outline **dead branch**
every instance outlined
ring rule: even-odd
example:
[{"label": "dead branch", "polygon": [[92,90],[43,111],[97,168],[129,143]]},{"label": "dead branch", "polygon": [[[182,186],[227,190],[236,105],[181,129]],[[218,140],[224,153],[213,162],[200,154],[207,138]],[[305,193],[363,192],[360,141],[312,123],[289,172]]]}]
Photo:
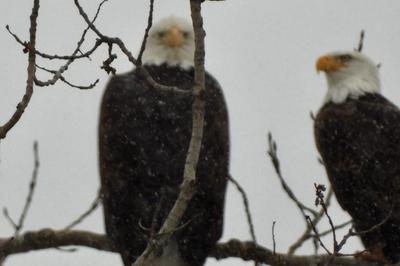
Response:
[{"label": "dead branch", "polygon": [[31,205],[33,196],[35,189],[37,181],[38,172],[40,163],[39,160],[38,146],[38,142],[36,141],[35,141],[33,146],[34,156],[34,168],[32,174],[32,178],[29,187],[29,192],[25,201],[25,204],[22,212],[20,216],[15,235],[18,235],[20,231],[23,227],[25,219],[27,215],[27,213]]},{"label": "dead branch", "polygon": [[363,48],[365,35],[365,31],[363,30],[361,30],[360,35],[359,43],[357,48],[356,51],[361,52],[362,52]]},{"label": "dead branch", "polygon": [[251,215],[249,203],[247,195],[245,191],[237,181],[236,181],[230,174],[229,179],[235,186],[240,193],[242,197],[247,219],[249,226],[250,234],[253,242],[257,244],[255,231],[254,227],[254,224],[252,220],[252,215]]},{"label": "dead branch", "polygon": [[37,20],[40,4],[39,0],[34,0],[32,11],[30,17],[30,40],[28,45],[28,60],[27,77],[26,88],[25,93],[22,99],[18,104],[16,110],[12,116],[4,125],[0,127],[0,139],[4,139],[9,131],[13,128],[20,119],[25,110],[29,103],[33,93],[34,81],[36,69],[35,65],[36,61],[36,55],[34,51],[36,44],[36,40]]},{"label": "dead branch", "polygon": [[338,243],[335,245],[337,245],[336,248],[339,252],[340,251],[350,237],[363,235],[373,231],[377,229],[387,222],[390,217],[392,216],[393,208],[392,208],[388,214],[382,221],[368,229],[361,231],[355,232],[353,227],[350,228],[347,234],[343,236],[342,240]]},{"label": "dead branch", "polygon": [[306,218],[313,231],[315,235],[315,238],[323,249],[325,250],[327,254],[332,255],[332,254],[329,250],[324,244],[320,237],[318,232],[310,217],[308,215]]},{"label": "dead branch", "polygon": [[[334,255],[338,254],[339,250],[338,249],[338,243],[337,241],[335,227],[332,219],[328,212],[328,207],[326,206],[324,198],[326,196],[323,194],[326,190],[326,189],[325,185],[318,184],[314,183],[315,190],[316,196],[315,204],[316,206],[320,205],[322,208],[326,217],[327,217],[329,223],[332,231],[333,241],[333,255]],[[318,233],[315,234],[319,235]]]},{"label": "dead branch", "polygon": [[[46,81],[41,81],[36,78],[35,79],[35,83],[36,85],[41,87],[53,85],[59,80],[61,80],[72,87],[83,89],[88,89],[92,88],[97,84],[98,80],[97,80],[92,84],[88,86],[77,86],[73,85],[65,80],[65,79],[62,75],[74,61],[75,61],[76,57],[80,51],[81,47],[85,40],[86,35],[89,29],[89,25],[83,32],[80,39],[77,44],[77,46],[72,54],[65,64],[60,67],[59,70],[55,71],[49,71],[54,74],[52,78]],[[103,0],[99,5],[96,12],[94,17],[91,21],[91,24],[95,22],[101,10],[102,5],[109,0]]]},{"label": "dead branch", "polygon": [[276,221],[273,221],[272,228],[272,232],[273,248],[273,254],[276,255],[276,244],[275,233],[275,229]]},{"label": "dead branch", "polygon": [[3,214],[6,219],[10,224],[13,227],[14,231],[17,231],[17,227],[18,227],[17,223],[12,219],[9,213],[7,208],[5,207],[3,207]]},{"label": "dead branch", "polygon": [[24,253],[30,251],[67,246],[84,246],[107,251],[115,251],[111,243],[106,236],[103,235],[85,231],[71,230],[65,230],[57,231],[49,229],[44,229],[37,231],[29,231],[16,237],[6,238],[0,238],[0,257],[5,257],[13,254]]},{"label": "dead branch", "polygon": [[175,86],[169,86],[161,84],[155,81],[145,67],[141,66],[138,61],[132,54],[128,49],[124,43],[120,38],[112,37],[107,36],[101,33],[93,23],[89,20],[88,16],[80,4],[78,0],[74,0],[75,5],[78,9],[79,13],[85,21],[90,29],[96,34],[99,38],[98,42],[107,44],[110,46],[117,45],[122,52],[132,64],[136,66],[144,76],[146,79],[153,87],[162,91],[183,94],[190,94],[193,93],[189,90],[183,90]]},{"label": "dead branch", "polygon": [[74,227],[79,224],[91,214],[93,213],[101,202],[101,192],[99,191],[95,199],[90,206],[88,210],[87,210],[76,219],[64,228],[64,230],[70,230]]},{"label": "dead branch", "polygon": [[[341,224],[335,226],[334,229],[337,230],[341,229],[347,226],[352,224],[352,220],[345,222]],[[332,233],[333,230],[331,229],[329,229],[319,233],[319,236],[322,237],[327,235],[331,233]],[[310,239],[312,237],[316,237],[313,235],[309,235]]]},{"label": "dead branch", "polygon": [[[306,227],[306,228],[302,235],[289,247],[288,251],[288,255],[293,255],[297,249],[301,247],[303,243],[312,237],[315,239],[315,235],[312,235],[312,227],[309,222],[308,224],[307,222]],[[315,227],[318,224],[324,215],[324,210],[321,208],[317,215],[313,218],[312,223]],[[326,201],[327,208],[330,204],[333,193],[332,189],[330,188],[327,194]],[[326,234],[318,234],[319,238],[329,233],[324,232]],[[330,234],[331,230],[328,230]],[[339,228],[341,227],[336,227]]]},{"label": "dead branch", "polygon": [[25,202],[23,209],[17,223],[14,222],[14,221],[9,214],[7,208],[3,208],[3,213],[6,218],[10,223],[14,229],[14,236],[18,236],[20,232],[23,228],[26,217],[29,209],[31,205],[36,185],[40,161],[39,163],[38,145],[38,141],[34,141],[33,149],[34,153],[34,167],[32,173],[32,177],[29,185],[29,189]]},{"label": "dead branch", "polygon": [[[88,57],[89,54],[77,55],[81,52],[80,48],[84,41],[89,27],[84,31],[78,43],[77,47],[71,56],[68,56],[67,62],[56,71],[53,72],[53,77],[47,81],[41,81],[36,78],[36,53],[48,59],[56,59],[57,56],[52,57],[48,55],[38,52],[36,48],[36,42],[37,20],[40,4],[39,0],[35,0],[30,18],[30,38],[29,42],[24,42],[15,34],[11,31],[8,25],[6,27],[7,31],[14,37],[14,39],[24,47],[24,52],[28,53],[28,70],[27,68],[28,75],[26,89],[24,96],[17,106],[16,110],[12,116],[4,125],[0,127],[0,139],[5,138],[8,132],[14,127],[21,117],[28,105],[33,94],[33,90],[34,84],[38,86],[45,86],[54,85],[59,80],[61,80],[70,86],[81,89],[88,89],[94,87],[98,81],[88,86],[77,86],[67,81],[61,74],[66,71],[71,63],[77,58]],[[103,0],[100,4],[94,17],[93,22],[96,20],[100,11],[101,7],[107,0]],[[91,52],[101,45],[97,41],[95,46]]]},{"label": "dead branch", "polygon": [[140,51],[137,58],[137,61],[139,65],[142,65],[142,56],[145,50],[146,45],[148,36],[148,34],[152,26],[153,19],[154,1],[155,0],[150,0],[150,5],[149,9],[148,22],[143,39],[141,46]]},{"label": "dead branch", "polygon": [[[80,50],[78,55],[73,56],[69,55],[58,55],[56,54],[52,55],[45,53],[42,52],[36,49],[34,51],[36,55],[49,60],[68,60],[75,59],[73,60],[84,58],[89,58],[90,55],[96,51],[99,46],[103,43],[101,40],[97,40],[95,44],[91,49],[84,53],[83,54]],[[18,43],[24,47],[24,51],[28,50],[27,42],[22,41],[16,34],[12,32],[9,26],[10,25],[6,25],[6,29],[9,33],[16,41]]]},{"label": "dead branch", "polygon": [[[91,89],[95,87],[99,81],[99,79],[98,79],[93,83],[86,86],[72,84],[72,83],[65,79],[63,75],[60,75],[59,78],[60,80],[69,86],[73,88],[75,88],[83,90]],[[57,71],[45,68],[36,64],[36,66],[37,68],[49,73],[56,75],[57,73]],[[36,84],[40,86],[47,86],[51,84],[46,84],[43,82],[35,78],[35,84]]]},{"label": "dead branch", "polygon": [[[28,47],[28,43],[21,40],[16,34],[12,32],[8,24],[6,27],[7,30],[10,34],[17,42],[18,43],[22,45],[26,51],[29,49],[33,50],[35,54],[45,59],[52,60],[56,59],[59,60],[74,60],[84,58],[89,58],[89,56],[103,43],[99,40],[95,43],[94,47],[87,52],[83,53],[79,50],[80,55],[68,55],[62,56],[55,54],[56,55],[52,55],[45,53],[41,52],[35,48],[35,49],[31,48],[33,47]],[[94,17],[92,21],[94,22],[97,18],[100,12],[102,7],[108,0],[103,0],[98,6],[97,10]],[[79,41],[78,42],[78,49],[81,45],[80,44],[83,40],[89,28],[87,27],[83,32],[81,36],[81,40]]]},{"label": "dead branch", "polygon": [[[203,28],[203,19],[201,13],[201,1],[197,0],[191,0],[190,3],[193,26],[195,38],[194,73],[194,83],[193,92],[195,97],[192,106],[192,133],[186,158],[183,177],[183,180],[178,198],[158,233],[160,235],[164,235],[169,232],[173,232],[177,228],[184,213],[191,199],[196,191],[196,171],[199,158],[203,135],[204,119],[204,101],[203,97],[205,90],[205,81],[204,56],[205,58],[204,44],[205,32]],[[170,236],[166,236],[148,245],[142,254],[132,266],[146,265],[156,258],[154,250],[163,246]]]},{"label": "dead branch", "polygon": [[363,266],[378,266],[378,264],[349,258],[339,257],[332,257],[328,255],[310,256],[290,256],[285,254],[277,253],[275,254],[270,250],[261,246],[256,245],[252,242],[245,242],[233,239],[225,243],[220,243],[216,245],[215,249],[211,252],[210,257],[215,257],[216,259],[233,258],[233,257],[240,258],[246,261],[255,261],[255,260],[268,265],[281,266],[299,266],[322,265],[330,261],[330,266],[348,266],[352,265]]},{"label": "dead branch", "polygon": [[[63,230],[57,231],[49,229],[42,229],[44,230],[26,232],[14,238],[0,238],[0,258],[4,258],[10,255],[24,253],[31,251],[68,246],[82,246],[104,251],[116,252],[116,250],[112,245],[111,241],[104,235],[99,234],[86,231],[70,230]],[[257,245],[253,242],[245,242],[233,239],[225,243],[218,243],[208,256],[218,259],[233,258],[231,257],[240,258],[246,261],[258,261],[270,265],[301,266],[322,265],[332,257],[326,255],[312,256],[291,256],[279,253],[274,254],[273,251],[261,246]],[[378,266],[378,264],[349,258],[339,257],[334,257],[330,265],[331,266]]]},{"label": "dead branch", "polygon": [[268,136],[268,154],[274,167],[276,173],[279,179],[284,190],[288,195],[291,200],[295,203],[302,214],[303,218],[307,216],[306,211],[310,212],[314,217],[318,215],[318,213],[314,210],[313,209],[308,207],[301,202],[300,202],[286,182],[282,175],[280,167],[280,162],[277,153],[277,145],[273,138],[271,133],[269,131]]},{"label": "dead branch", "polygon": [[[235,186],[241,195],[245,209],[247,221],[249,226],[250,234],[253,242],[257,244],[255,231],[251,213],[250,210],[249,203],[247,195],[245,191],[237,181],[230,175],[228,178]],[[275,240],[274,229],[275,223],[274,221],[272,229],[274,244],[275,244]],[[257,266],[260,264],[257,262],[255,262],[255,266]],[[275,246],[274,247],[274,252],[275,250]]]}]

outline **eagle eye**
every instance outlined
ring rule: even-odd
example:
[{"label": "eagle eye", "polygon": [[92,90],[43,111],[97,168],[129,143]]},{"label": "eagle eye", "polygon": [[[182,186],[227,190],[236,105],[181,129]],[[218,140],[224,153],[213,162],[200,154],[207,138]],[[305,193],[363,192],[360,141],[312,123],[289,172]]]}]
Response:
[{"label": "eagle eye", "polygon": [[190,34],[190,33],[186,31],[182,31],[182,34],[184,38],[188,38]]},{"label": "eagle eye", "polygon": [[157,33],[157,35],[159,38],[163,38],[165,36],[166,32],[165,31],[161,31]]},{"label": "eagle eye", "polygon": [[351,55],[347,54],[343,55],[338,56],[338,58],[340,62],[347,62],[353,59],[353,57]]}]

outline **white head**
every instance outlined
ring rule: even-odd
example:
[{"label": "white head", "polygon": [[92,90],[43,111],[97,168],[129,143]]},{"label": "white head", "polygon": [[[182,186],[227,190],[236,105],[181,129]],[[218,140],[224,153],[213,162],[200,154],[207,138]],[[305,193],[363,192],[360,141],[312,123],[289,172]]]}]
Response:
[{"label": "white head", "polygon": [[335,103],[342,103],[349,97],[355,99],[367,93],[380,93],[380,82],[378,66],[370,59],[366,56],[356,51],[351,52],[334,52],[320,57],[316,63],[316,67],[317,71],[324,71],[326,75],[328,87],[328,91],[325,99],[325,103],[331,101]]},{"label": "white head", "polygon": [[144,65],[160,65],[165,63],[171,66],[179,66],[186,69],[194,65],[194,35],[192,25],[185,20],[181,18],[171,16],[161,20],[153,26],[149,32],[145,50],[142,59]]}]

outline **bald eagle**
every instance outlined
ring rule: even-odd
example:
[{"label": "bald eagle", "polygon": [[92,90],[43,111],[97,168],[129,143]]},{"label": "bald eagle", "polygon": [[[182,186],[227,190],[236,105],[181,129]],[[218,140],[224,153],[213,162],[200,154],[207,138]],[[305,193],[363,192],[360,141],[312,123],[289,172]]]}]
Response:
[{"label": "bald eagle", "polygon": [[[193,95],[189,94],[178,94],[158,90],[150,85],[137,68],[128,73],[112,77],[106,88],[102,102],[99,129],[99,152],[102,192],[106,232],[120,253],[125,265],[130,265],[144,250],[152,234],[156,233],[164,221],[177,198],[182,180],[186,154],[191,136]],[[206,72],[205,113],[205,121],[204,134],[197,171],[197,192],[191,201],[177,230],[162,251],[155,265],[194,266],[203,265],[210,250],[222,235],[224,202],[228,173],[229,151],[228,114],[222,90],[218,83],[210,74]],[[169,17],[154,25],[150,31],[143,59],[144,66],[154,79],[161,84],[177,86],[184,90],[191,90],[194,84],[194,35],[191,25],[184,20],[174,17]]]},{"label": "bald eagle", "polygon": [[380,94],[380,80],[377,65],[365,55],[358,52],[335,52],[318,58],[316,65],[317,71],[324,71],[326,75],[328,88],[325,100],[316,117],[314,127],[316,144],[324,162],[327,173],[334,190],[337,199],[342,208],[350,214],[356,231],[371,230],[375,225],[375,229],[360,235],[363,244],[369,251],[372,258],[396,264],[400,259],[400,113],[400,109]]}]

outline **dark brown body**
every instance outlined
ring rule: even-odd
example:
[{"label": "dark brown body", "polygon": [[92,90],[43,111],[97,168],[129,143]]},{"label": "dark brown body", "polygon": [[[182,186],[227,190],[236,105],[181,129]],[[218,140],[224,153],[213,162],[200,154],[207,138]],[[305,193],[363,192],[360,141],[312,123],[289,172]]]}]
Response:
[{"label": "dark brown body", "polygon": [[362,231],[367,230],[387,219],[387,221],[375,230],[361,235],[362,243],[369,249],[381,248],[387,260],[393,263],[399,261],[400,257],[400,188],[400,113],[399,109],[379,94],[367,94],[357,99],[348,99],[342,104],[327,103],[319,111],[315,121],[315,136],[317,147],[325,164],[328,176],[335,192],[336,197],[342,208],[349,212],[352,217],[356,231]]},{"label": "dark brown body", "polygon": [[[126,265],[130,265],[146,246],[149,233],[145,228],[158,230],[171,208],[177,197],[182,179],[185,159],[190,140],[192,123],[192,97],[171,93],[162,92],[150,86],[136,69],[128,74],[113,77],[107,86],[101,107],[99,134],[100,162],[101,178],[106,229],[108,235],[120,251]],[[181,255],[189,266],[203,265],[208,253],[222,234],[224,202],[228,173],[229,143],[227,110],[222,92],[217,82],[208,74],[206,75],[205,124],[203,142],[197,171],[198,183],[197,193],[191,201],[181,222],[187,225],[174,233],[173,239],[177,241]],[[162,84],[178,86],[183,89],[192,89],[193,70],[183,70],[177,67],[162,66],[147,67],[153,77]]]}]

